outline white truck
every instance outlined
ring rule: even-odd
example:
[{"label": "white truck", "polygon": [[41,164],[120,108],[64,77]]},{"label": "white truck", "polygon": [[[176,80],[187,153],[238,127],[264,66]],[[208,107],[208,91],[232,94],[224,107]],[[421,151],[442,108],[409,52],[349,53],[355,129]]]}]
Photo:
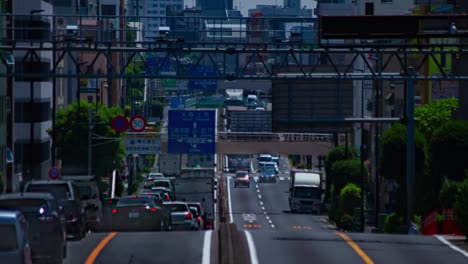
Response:
[{"label": "white truck", "polygon": [[174,179],[174,187],[176,200],[180,201],[191,202],[199,202],[203,207],[204,213],[206,214],[202,216],[205,224],[205,228],[209,229],[213,228],[214,224],[214,216],[215,218],[214,210],[215,206],[214,191],[214,177],[179,177]]},{"label": "white truck", "polygon": [[322,197],[323,192],[322,187],[321,181],[322,175],[320,171],[303,170],[295,169],[290,170],[290,177],[289,200],[290,209],[292,213],[299,212],[314,212],[318,214],[321,212],[323,198]]},{"label": "white truck", "polygon": [[163,173],[166,177],[176,177],[180,176],[181,170],[181,155],[179,154],[175,154],[161,153],[163,154],[159,154],[159,172]]},{"label": "white truck", "polygon": [[244,91],[241,89],[226,89],[226,94],[225,105],[228,106],[243,106],[244,104]]}]

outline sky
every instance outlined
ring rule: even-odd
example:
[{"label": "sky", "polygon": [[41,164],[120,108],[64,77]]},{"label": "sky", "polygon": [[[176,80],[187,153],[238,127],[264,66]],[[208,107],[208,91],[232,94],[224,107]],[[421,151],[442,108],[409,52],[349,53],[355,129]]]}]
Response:
[{"label": "sky", "polygon": [[[251,9],[255,8],[256,5],[278,5],[283,6],[284,2],[283,0],[233,0],[233,6],[240,10],[244,16],[248,16],[248,10]],[[301,0],[301,6],[305,6],[304,5],[308,8],[315,8],[316,4],[316,0]],[[191,7],[195,5],[196,0],[184,0],[184,4],[189,7]]]}]

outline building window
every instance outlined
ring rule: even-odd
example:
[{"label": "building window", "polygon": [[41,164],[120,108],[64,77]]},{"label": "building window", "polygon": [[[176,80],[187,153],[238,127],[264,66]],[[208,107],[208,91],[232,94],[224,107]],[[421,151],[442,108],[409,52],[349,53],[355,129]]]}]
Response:
[{"label": "building window", "polygon": [[392,0],[381,0],[381,3],[391,3],[394,1]]},{"label": "building window", "polygon": [[49,73],[50,71],[50,63],[48,62],[39,62],[35,61],[31,62],[27,61],[28,60],[27,58],[24,62],[22,59],[18,59],[16,63],[15,64],[15,72],[18,73],[30,73],[39,74],[43,76],[33,77],[15,77],[15,81],[33,81],[40,82],[49,81],[50,79]]},{"label": "building window", "polygon": [[114,5],[102,5],[102,15],[112,16],[116,16],[116,6]]},{"label": "building window", "polygon": [[23,19],[15,19],[15,40],[19,41],[23,41],[23,40],[27,41],[36,40],[38,41],[43,40],[50,40],[51,32],[51,24],[47,21],[42,21],[37,18],[41,16],[34,15],[29,19],[24,19],[25,16],[23,16]]},{"label": "building window", "polygon": [[15,143],[15,160],[23,161],[23,166],[29,166],[29,162],[32,158],[33,164],[39,164],[44,162],[50,159],[50,141],[45,141],[47,142],[39,143],[35,142],[32,146],[29,142]]},{"label": "building window", "polygon": [[31,109],[30,102],[16,102],[15,105],[15,122],[22,123],[30,123],[28,122],[38,123],[51,120],[51,107],[50,102],[34,103]]}]

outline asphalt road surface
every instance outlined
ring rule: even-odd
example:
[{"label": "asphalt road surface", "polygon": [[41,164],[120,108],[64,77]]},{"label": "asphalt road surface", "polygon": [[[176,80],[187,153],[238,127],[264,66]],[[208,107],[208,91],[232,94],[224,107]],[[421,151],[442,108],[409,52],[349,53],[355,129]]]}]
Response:
[{"label": "asphalt road surface", "polygon": [[[364,263],[368,264],[377,263],[390,264],[399,263],[448,263],[453,264],[468,263],[468,254],[463,255],[441,242],[436,237],[361,233],[341,233],[328,224],[324,215],[298,214],[290,214],[288,203],[288,161],[283,158],[280,162],[280,173],[277,183],[258,183],[254,181],[249,188],[233,188],[233,179],[229,179],[229,213],[227,221],[235,223],[237,229],[246,234],[251,264],[264,263],[272,264],[295,263],[336,263],[343,264]],[[68,241],[68,255],[64,263],[162,263],[166,264],[177,263],[212,263],[214,252],[212,240],[216,233],[209,231],[189,232],[175,231],[177,232],[126,232],[92,233],[80,241]]]}]

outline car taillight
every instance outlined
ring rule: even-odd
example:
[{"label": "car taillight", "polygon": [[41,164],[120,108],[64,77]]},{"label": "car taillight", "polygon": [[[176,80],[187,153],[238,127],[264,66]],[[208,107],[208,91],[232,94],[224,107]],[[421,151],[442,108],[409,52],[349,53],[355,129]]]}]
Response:
[{"label": "car taillight", "polygon": [[107,203],[109,204],[113,204],[113,201],[112,200],[108,200]]},{"label": "car taillight", "polygon": [[117,209],[115,208],[114,208],[110,211],[114,214],[117,213]]},{"label": "car taillight", "polygon": [[166,197],[166,201],[170,201],[170,199],[171,201],[170,196],[167,195]]},{"label": "car taillight", "polygon": [[199,224],[201,220],[200,216],[199,215],[196,219]]},{"label": "car taillight", "polygon": [[191,220],[192,216],[193,215],[189,212],[187,212],[185,218],[187,220]]},{"label": "car taillight", "polygon": [[154,207],[153,207],[149,210],[152,212],[156,212],[156,208]]},{"label": "car taillight", "polygon": [[154,181],[155,180],[151,178],[147,180],[149,181],[150,182]]}]

